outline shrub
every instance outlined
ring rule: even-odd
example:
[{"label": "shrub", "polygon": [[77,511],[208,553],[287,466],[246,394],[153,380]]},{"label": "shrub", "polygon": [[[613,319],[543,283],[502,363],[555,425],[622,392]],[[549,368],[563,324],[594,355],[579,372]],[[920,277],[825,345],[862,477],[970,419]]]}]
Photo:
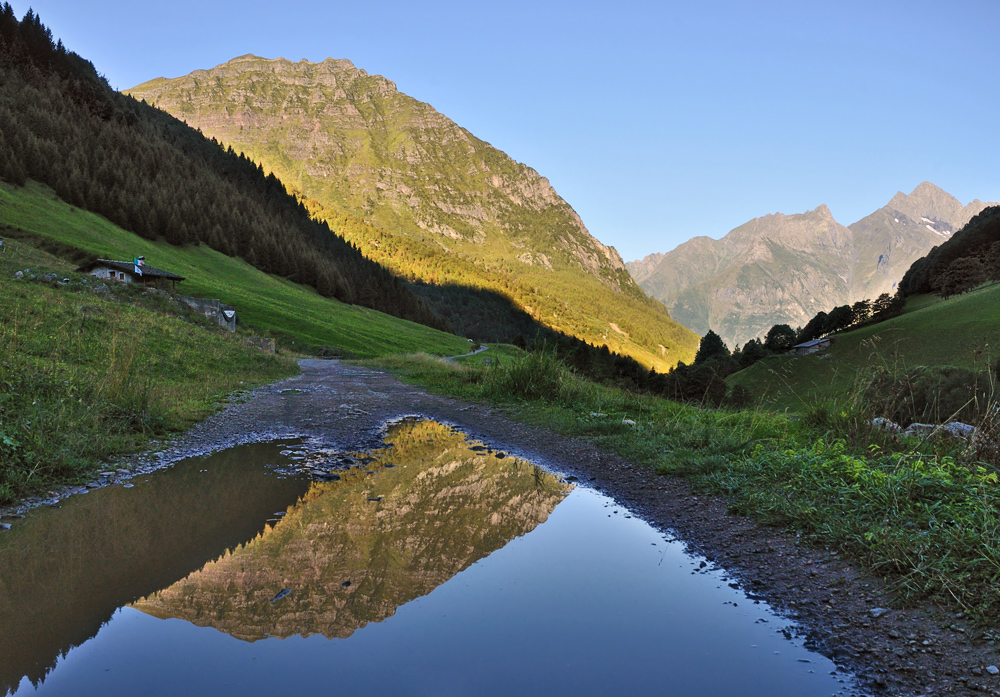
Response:
[{"label": "shrub", "polygon": [[903,426],[916,422],[930,422],[939,423],[954,419],[969,422],[977,419],[985,413],[992,391],[990,381],[984,376],[967,369],[954,367],[925,367],[921,366],[899,372],[880,369],[874,373],[863,391],[863,403],[874,415],[888,418]]},{"label": "shrub", "polygon": [[735,384],[732,387],[726,400],[726,405],[735,409],[742,409],[746,408],[752,404],[753,400],[751,391],[745,385]]},{"label": "shrub", "polygon": [[543,349],[505,360],[493,363],[488,366],[482,381],[483,392],[488,396],[501,399],[551,399],[561,397],[565,386],[571,375],[553,351]]}]

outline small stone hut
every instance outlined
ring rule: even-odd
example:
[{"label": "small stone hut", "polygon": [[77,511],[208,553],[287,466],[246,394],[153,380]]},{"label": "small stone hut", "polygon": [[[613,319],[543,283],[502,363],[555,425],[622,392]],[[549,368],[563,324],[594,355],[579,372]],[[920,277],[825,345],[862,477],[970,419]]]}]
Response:
[{"label": "small stone hut", "polygon": [[78,268],[78,271],[102,278],[127,283],[134,283],[161,288],[169,284],[171,289],[174,290],[177,282],[185,280],[182,276],[148,265],[141,265],[141,273],[137,273],[137,266],[132,262],[99,259]]},{"label": "small stone hut", "polygon": [[820,338],[798,344],[791,348],[795,355],[806,355],[818,352],[830,346],[831,342],[831,338],[828,337],[824,338]]}]

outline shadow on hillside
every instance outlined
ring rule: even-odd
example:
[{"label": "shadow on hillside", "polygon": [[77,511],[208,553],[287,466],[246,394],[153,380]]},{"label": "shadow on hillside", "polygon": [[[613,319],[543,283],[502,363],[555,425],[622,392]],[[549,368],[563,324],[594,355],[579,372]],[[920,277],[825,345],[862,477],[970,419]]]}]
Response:
[{"label": "shadow on hillside", "polygon": [[445,322],[454,333],[482,342],[523,344],[546,339],[555,340],[562,335],[539,322],[508,298],[495,291],[453,284],[438,285],[418,282],[410,284],[413,291],[429,305],[434,313]]}]

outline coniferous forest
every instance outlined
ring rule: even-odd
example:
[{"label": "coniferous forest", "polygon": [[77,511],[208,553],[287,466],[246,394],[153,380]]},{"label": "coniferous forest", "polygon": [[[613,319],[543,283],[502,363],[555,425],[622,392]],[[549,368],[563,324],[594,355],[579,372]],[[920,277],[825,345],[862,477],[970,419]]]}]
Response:
[{"label": "coniferous forest", "polygon": [[22,186],[29,178],[49,185],[65,202],[102,215],[119,226],[148,239],[163,239],[175,245],[205,244],[227,255],[238,256],[259,269],[311,287],[323,295],[438,328],[447,327],[402,280],[367,258],[323,223],[313,220],[299,201],[287,192],[283,184],[242,155],[225,148],[163,112],[114,91],[89,62],[64,48],[31,10],[19,22],[7,2],[0,12],[0,179]]},{"label": "coniferous forest", "polygon": [[982,211],[945,243],[932,249],[928,254],[915,262],[905,274],[899,285],[899,293],[904,297],[925,293],[936,293],[945,297],[960,294],[988,281],[1000,281],[1000,207],[994,206]]}]

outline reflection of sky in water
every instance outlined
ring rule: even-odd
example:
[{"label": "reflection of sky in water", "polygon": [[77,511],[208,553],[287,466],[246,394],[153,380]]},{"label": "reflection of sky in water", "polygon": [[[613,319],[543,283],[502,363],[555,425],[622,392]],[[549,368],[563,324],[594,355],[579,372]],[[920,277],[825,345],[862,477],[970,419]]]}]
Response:
[{"label": "reflection of sky in water", "polygon": [[[361,628],[346,640],[296,636],[250,643],[176,619],[159,620],[129,608],[120,610],[95,638],[66,655],[38,692],[53,695],[274,695],[283,693],[365,695],[757,695],[801,697],[832,694],[845,686],[829,673],[834,665],[783,638],[778,630],[787,624],[726,585],[720,572],[693,573],[699,565],[674,544],[594,491],[577,489],[557,506],[547,522],[478,562],[426,595],[400,607],[393,617]],[[20,693],[33,692],[25,682]]]}]

